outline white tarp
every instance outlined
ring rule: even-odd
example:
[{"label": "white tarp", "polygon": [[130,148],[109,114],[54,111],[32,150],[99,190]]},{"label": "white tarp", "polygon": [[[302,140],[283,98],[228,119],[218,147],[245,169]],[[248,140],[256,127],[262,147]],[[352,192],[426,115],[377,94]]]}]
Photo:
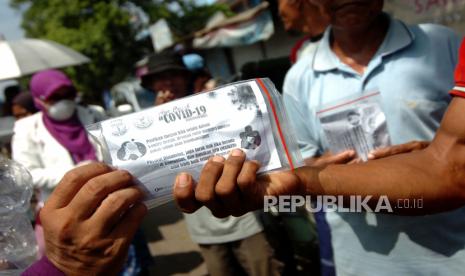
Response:
[{"label": "white tarp", "polygon": [[460,33],[465,35],[465,0],[385,0],[385,10],[396,17],[408,23],[436,23],[448,26]]},{"label": "white tarp", "polygon": [[166,20],[164,19],[160,19],[154,24],[148,29],[150,29],[150,33],[155,51],[158,52],[162,51],[162,50],[172,46],[174,43],[172,34],[168,24]]},{"label": "white tarp", "polygon": [[198,32],[195,39],[193,41],[194,48],[235,47],[233,46],[247,45],[268,39],[274,34],[274,27],[271,15],[267,8],[269,3],[265,2],[255,8],[233,17],[209,26],[204,30]]}]

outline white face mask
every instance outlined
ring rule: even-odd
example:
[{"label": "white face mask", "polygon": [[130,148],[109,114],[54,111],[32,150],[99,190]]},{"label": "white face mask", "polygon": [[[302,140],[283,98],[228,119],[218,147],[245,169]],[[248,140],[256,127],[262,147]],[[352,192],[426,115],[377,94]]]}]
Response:
[{"label": "white face mask", "polygon": [[72,100],[60,100],[48,108],[47,113],[51,118],[57,121],[64,121],[72,117],[76,109],[76,103]]}]

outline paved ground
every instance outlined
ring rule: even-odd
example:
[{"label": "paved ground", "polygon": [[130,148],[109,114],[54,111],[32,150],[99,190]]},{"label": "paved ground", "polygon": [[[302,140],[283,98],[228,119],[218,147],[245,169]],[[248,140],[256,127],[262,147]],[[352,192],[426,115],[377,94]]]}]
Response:
[{"label": "paved ground", "polygon": [[207,275],[207,270],[199,251],[198,246],[192,242],[186,228],[185,222],[183,216],[172,202],[151,210],[144,221],[142,227],[148,241],[150,251],[154,259],[155,264],[150,270],[152,275]]},{"label": "paved ground", "polygon": [[[183,216],[173,202],[168,204],[152,209],[147,216],[142,224],[142,228],[146,236],[150,251],[154,259],[154,264],[150,269],[151,275],[161,276],[170,275],[208,275],[205,263],[202,258],[197,245],[191,241]],[[282,221],[264,221],[268,227],[266,227],[271,237],[280,238],[281,242],[274,240],[275,248],[282,261],[289,265],[286,275],[320,275],[319,270],[318,249],[307,237],[312,231],[302,220],[298,220],[294,230],[290,229],[286,230],[285,226],[278,227],[282,225]],[[285,233],[291,234],[292,237],[303,237],[300,242],[295,238],[293,242],[287,239]],[[293,246],[293,250],[288,246]],[[300,233],[303,229],[304,234]],[[272,219],[269,216],[267,220]]]}]

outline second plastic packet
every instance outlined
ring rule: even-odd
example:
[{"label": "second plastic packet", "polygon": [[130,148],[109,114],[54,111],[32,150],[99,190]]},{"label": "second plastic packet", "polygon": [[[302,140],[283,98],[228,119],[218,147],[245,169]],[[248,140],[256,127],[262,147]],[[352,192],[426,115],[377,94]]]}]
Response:
[{"label": "second plastic packet", "polygon": [[334,153],[338,153],[347,150],[355,150],[357,154],[363,161],[367,161],[369,153],[374,149],[391,145],[390,137],[385,116],[380,103],[380,92],[366,93],[347,98],[323,107],[317,114],[328,142],[330,151]]}]

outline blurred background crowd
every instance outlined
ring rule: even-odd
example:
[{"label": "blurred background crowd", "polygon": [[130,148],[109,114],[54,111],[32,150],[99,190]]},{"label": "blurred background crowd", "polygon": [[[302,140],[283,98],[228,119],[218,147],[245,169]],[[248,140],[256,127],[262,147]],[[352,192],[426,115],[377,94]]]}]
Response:
[{"label": "blurred background crowd", "polygon": [[[25,166],[31,173],[35,187],[29,216],[35,231],[39,255],[43,253],[43,233],[37,215],[48,196],[66,172],[75,167],[102,159],[86,132],[84,126],[109,118],[131,113],[235,81],[261,77],[269,77],[279,90],[292,94],[293,89],[301,91],[317,88],[303,86],[299,78],[313,78],[315,82],[328,83],[317,75],[306,75],[298,69],[288,72],[292,68],[303,68],[303,60],[313,56],[328,36],[325,32],[330,25],[339,24],[317,3],[326,1],[297,0],[149,1],[5,0],[22,18],[21,26],[27,38],[12,40],[5,36],[0,37],[0,137],[1,155],[11,158]],[[344,231],[353,231],[328,225],[324,214],[311,214],[303,209],[295,213],[271,213],[253,212],[238,218],[216,219],[205,207],[190,215],[184,215],[171,203],[150,211],[134,240],[122,275],[336,275],[336,269],[342,275],[351,275],[335,265],[332,251],[344,246],[360,246],[335,239],[331,245],[331,233],[345,239]],[[465,28],[465,1],[409,1],[385,0],[380,14],[386,17],[387,27],[380,23],[381,41],[392,33],[398,18],[407,24],[432,23],[444,25],[453,29],[432,34],[432,43],[440,39],[448,46],[425,50],[418,45],[416,51],[435,51],[436,55],[454,59],[446,65],[433,59],[428,61],[450,77],[440,89],[447,93],[456,60],[456,51]],[[429,111],[429,124],[438,125],[441,115],[435,115],[443,107]],[[398,141],[429,138],[426,130],[418,135],[406,134]],[[361,251],[389,255],[376,247],[363,245]],[[414,38],[422,39],[422,33],[412,27],[408,31]],[[400,247],[393,258],[401,258],[408,249]],[[315,149],[308,158],[324,156],[323,151]],[[358,235],[370,236],[369,230],[354,228]],[[442,99],[428,94],[427,99],[442,104]],[[299,115],[291,114],[290,119],[299,127]],[[464,245],[461,240],[450,240],[451,247]],[[363,76],[365,69],[346,63]],[[375,50],[368,59],[372,58],[380,45],[373,38]],[[397,51],[398,45],[393,42],[389,51]],[[332,79],[344,86],[346,80]],[[297,102],[290,110],[300,110]],[[401,129],[406,121],[397,123]],[[416,254],[427,254],[418,249]],[[343,35],[332,34],[337,39]]]}]

